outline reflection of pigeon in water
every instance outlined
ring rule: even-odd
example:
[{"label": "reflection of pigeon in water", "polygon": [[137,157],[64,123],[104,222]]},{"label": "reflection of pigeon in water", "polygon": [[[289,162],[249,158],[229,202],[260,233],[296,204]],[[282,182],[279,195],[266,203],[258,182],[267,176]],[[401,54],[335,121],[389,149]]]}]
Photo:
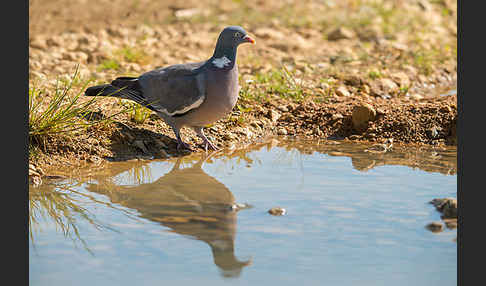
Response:
[{"label": "reflection of pigeon in water", "polygon": [[236,212],[231,210],[231,206],[235,204],[234,197],[228,188],[223,184],[203,171],[201,167],[206,159],[202,159],[191,167],[180,169],[181,159],[179,158],[170,172],[166,174],[153,183],[138,185],[134,187],[118,186],[108,192],[100,185],[89,185],[87,190],[105,194],[114,202],[119,203],[124,206],[138,211],[141,217],[158,222],[165,226],[170,228],[173,232],[184,235],[206,242],[211,248],[215,264],[220,268],[223,276],[228,277],[238,277],[243,267],[249,265],[252,261],[239,261],[234,255],[234,243],[236,231]]},{"label": "reflection of pigeon in water", "polygon": [[185,126],[193,128],[197,135],[202,138],[205,150],[209,147],[214,150],[218,149],[204,136],[203,127],[220,119],[230,112],[236,104],[239,92],[238,79],[238,70],[236,62],[237,47],[243,43],[255,43],[253,39],[249,37],[244,29],[238,26],[228,26],[220,34],[212,57],[205,61],[199,62],[174,65],[147,72],[138,77],[120,77],[108,84],[99,85],[88,88],[85,93],[86,96],[113,96],[132,100],[154,111],[174,130],[178,143],[177,148],[191,149],[187,143],[183,142],[180,136],[180,129]]}]

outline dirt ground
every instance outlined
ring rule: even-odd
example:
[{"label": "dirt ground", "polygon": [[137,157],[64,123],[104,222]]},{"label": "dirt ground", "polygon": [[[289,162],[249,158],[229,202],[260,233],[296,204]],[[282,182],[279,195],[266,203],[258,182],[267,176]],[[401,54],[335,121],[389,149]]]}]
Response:
[{"label": "dirt ground", "polygon": [[[238,53],[241,92],[238,103],[231,114],[206,129],[206,134],[219,148],[234,148],[275,135],[325,139],[382,142],[391,138],[395,144],[456,145],[457,95],[445,93],[456,88],[457,70],[457,1],[368,1],[364,0],[332,1],[186,1],[30,0],[29,8],[29,85],[45,90],[42,96],[50,98],[57,80],[68,81],[79,63],[79,82],[90,80],[91,85],[108,82],[119,76],[133,76],[158,67],[179,63],[201,61],[211,56],[219,32],[227,25],[241,25],[256,39],[256,45],[240,46]],[[76,166],[109,160],[117,161],[141,158],[165,158],[178,155],[174,134],[166,124],[153,113],[140,124],[126,112],[113,117],[111,121],[97,124],[71,135],[54,135],[46,137],[42,144],[38,142],[30,149],[29,162],[45,169],[56,166]],[[112,98],[99,98],[92,113],[101,118],[115,114],[124,108],[125,103]],[[183,130],[183,139],[194,146],[201,143],[191,130]]]}]

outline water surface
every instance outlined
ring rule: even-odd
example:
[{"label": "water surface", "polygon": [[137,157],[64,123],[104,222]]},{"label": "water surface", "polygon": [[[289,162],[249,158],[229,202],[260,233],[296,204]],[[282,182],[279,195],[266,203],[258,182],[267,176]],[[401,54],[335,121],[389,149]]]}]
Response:
[{"label": "water surface", "polygon": [[[358,285],[457,285],[457,260],[456,229],[446,229],[438,233],[429,232],[424,226],[433,221],[440,221],[440,215],[429,202],[432,198],[456,197],[457,181],[456,148],[432,147],[413,148],[397,146],[385,153],[366,152],[371,146],[342,141],[336,142],[277,141],[276,139],[244,149],[214,154],[210,156],[194,155],[166,160],[111,163],[106,167],[29,189],[30,216],[29,285],[189,285],[260,285],[277,283],[281,285]],[[272,216],[266,212],[277,205],[288,210],[285,216]],[[248,207],[236,209],[235,204]]]}]

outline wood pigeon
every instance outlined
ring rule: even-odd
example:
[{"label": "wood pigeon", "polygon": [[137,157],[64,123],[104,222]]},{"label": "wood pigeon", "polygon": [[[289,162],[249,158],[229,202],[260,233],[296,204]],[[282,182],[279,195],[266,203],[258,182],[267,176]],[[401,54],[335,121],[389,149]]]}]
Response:
[{"label": "wood pigeon", "polygon": [[190,145],[182,141],[179,130],[184,126],[192,128],[203,141],[203,145],[206,152],[209,147],[214,150],[219,150],[206,138],[202,127],[215,122],[231,112],[237,101],[239,92],[238,77],[238,70],[236,62],[237,47],[243,43],[256,43],[243,28],[238,26],[228,26],[220,34],[212,57],[205,61],[194,63],[178,64],[156,69],[142,74],[138,77],[118,77],[109,84],[98,85],[88,88],[85,92],[85,96],[110,96],[132,100],[154,111],[173,129],[178,141],[177,149],[191,149]]}]

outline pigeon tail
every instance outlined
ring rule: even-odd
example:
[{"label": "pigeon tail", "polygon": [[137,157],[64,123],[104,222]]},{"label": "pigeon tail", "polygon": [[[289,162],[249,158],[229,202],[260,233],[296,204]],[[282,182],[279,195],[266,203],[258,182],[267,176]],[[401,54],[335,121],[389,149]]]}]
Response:
[{"label": "pigeon tail", "polygon": [[85,96],[106,96],[121,97],[119,96],[121,95],[116,92],[123,90],[120,88],[115,87],[110,84],[102,84],[104,85],[99,85],[87,88],[85,92]]},{"label": "pigeon tail", "polygon": [[129,77],[119,77],[112,81],[111,84],[106,84],[89,87],[85,92],[85,96],[106,96],[117,97],[125,99],[129,99],[134,101],[152,110],[158,112],[146,99],[143,95],[141,88],[138,82],[137,78]]},{"label": "pigeon tail", "polygon": [[89,87],[85,92],[85,96],[105,96],[122,97],[122,98],[126,97],[126,93],[131,92],[141,93],[137,78],[131,77],[118,77],[109,84],[97,85],[98,86]]}]

